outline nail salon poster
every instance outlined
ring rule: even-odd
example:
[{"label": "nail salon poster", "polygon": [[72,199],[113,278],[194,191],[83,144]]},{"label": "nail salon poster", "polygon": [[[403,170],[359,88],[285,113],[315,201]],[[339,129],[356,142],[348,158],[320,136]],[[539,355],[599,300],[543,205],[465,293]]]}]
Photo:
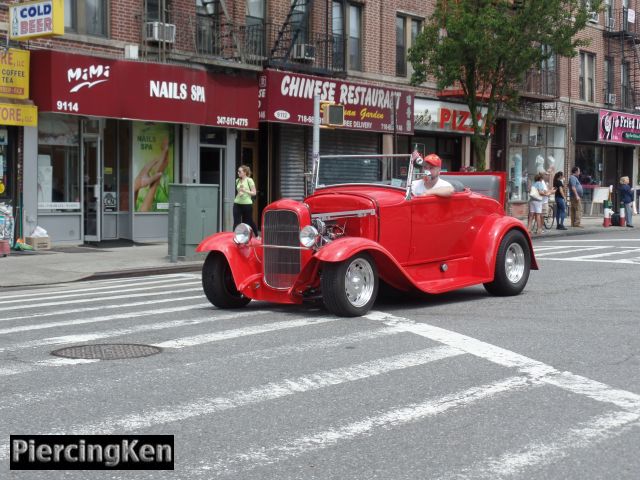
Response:
[{"label": "nail salon poster", "polygon": [[174,181],[174,128],[171,124],[147,122],[132,122],[132,146],[134,203],[136,212],[164,212],[168,211],[169,193],[168,185]]}]

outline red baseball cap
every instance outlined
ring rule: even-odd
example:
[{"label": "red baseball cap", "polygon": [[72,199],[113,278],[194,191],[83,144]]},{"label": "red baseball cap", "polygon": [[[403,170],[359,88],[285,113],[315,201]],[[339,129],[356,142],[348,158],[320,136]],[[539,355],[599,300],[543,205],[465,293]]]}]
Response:
[{"label": "red baseball cap", "polygon": [[432,165],[437,167],[441,167],[442,162],[440,157],[438,155],[434,154],[430,154],[425,157],[424,156],[424,161]]}]

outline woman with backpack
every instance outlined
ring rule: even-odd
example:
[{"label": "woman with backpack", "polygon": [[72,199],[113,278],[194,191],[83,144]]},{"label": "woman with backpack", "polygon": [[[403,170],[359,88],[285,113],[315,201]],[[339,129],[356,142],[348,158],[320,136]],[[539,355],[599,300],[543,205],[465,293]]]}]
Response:
[{"label": "woman with backpack", "polygon": [[249,166],[245,165],[240,165],[237,172],[238,176],[236,180],[236,188],[237,194],[234,201],[233,212],[234,223],[233,228],[235,229],[238,224],[244,223],[250,226],[257,237],[258,235],[258,229],[252,218],[253,208],[253,198],[257,194],[254,181],[251,177],[251,170]]}]

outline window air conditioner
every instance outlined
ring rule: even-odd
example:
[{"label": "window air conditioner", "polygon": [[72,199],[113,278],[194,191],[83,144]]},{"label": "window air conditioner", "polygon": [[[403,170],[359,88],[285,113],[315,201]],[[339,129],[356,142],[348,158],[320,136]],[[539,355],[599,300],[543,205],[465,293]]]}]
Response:
[{"label": "window air conditioner", "polygon": [[175,43],[176,26],[174,24],[170,24],[159,22],[145,22],[145,40],[168,43]]},{"label": "window air conditioner", "polygon": [[302,61],[315,61],[315,48],[313,45],[305,44],[295,44],[292,53],[292,59]]},{"label": "window air conditioner", "polygon": [[598,23],[599,21],[599,13],[596,11],[590,11],[589,14],[588,21],[594,23]]},{"label": "window air conditioner", "polygon": [[605,97],[606,102],[604,103],[611,105],[612,105],[616,104],[617,100],[617,98],[616,94],[612,93],[608,93]]}]

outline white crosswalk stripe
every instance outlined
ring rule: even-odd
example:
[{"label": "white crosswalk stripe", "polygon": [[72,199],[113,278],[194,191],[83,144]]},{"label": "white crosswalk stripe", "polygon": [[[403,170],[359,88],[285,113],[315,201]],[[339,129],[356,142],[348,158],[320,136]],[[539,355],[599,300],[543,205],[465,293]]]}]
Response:
[{"label": "white crosswalk stripe", "polygon": [[[534,246],[536,259],[553,261],[576,262],[611,263],[618,264],[638,264],[640,249],[636,240],[632,239],[619,240],[615,239],[607,239],[606,244],[595,245],[593,240],[551,240]],[[597,243],[602,243],[602,240],[598,240]]]},{"label": "white crosswalk stripe", "polygon": [[[255,426],[256,438],[239,438],[222,451],[195,461],[185,452],[167,478],[207,479],[220,476],[243,478],[306,456],[321,456],[329,450],[411,428],[429,428],[432,421],[444,422],[456,415],[473,415],[473,408],[499,404],[544,390],[553,392],[560,403],[568,394],[590,402],[596,413],[552,427],[548,438],[529,437],[520,445],[505,444],[501,450],[484,456],[471,452],[463,464],[447,474],[435,474],[429,478],[510,478],[586,451],[640,427],[640,395],[558,368],[535,359],[444,328],[379,311],[354,319],[338,318],[308,307],[304,311],[257,303],[240,310],[220,310],[205,302],[195,275],[153,277],[119,282],[87,283],[80,287],[47,289],[7,299],[0,312],[0,416],[0,437],[29,428],[33,434],[107,434],[172,432],[175,425],[203,424],[203,431],[234,427],[235,421],[248,414],[281,407],[287,427],[278,432],[277,421]],[[142,360],[110,362],[99,360],[49,357],[50,349],[92,343],[130,343],[161,347],[162,353]],[[622,257],[640,258],[640,247],[573,243],[541,245],[536,254],[542,259],[571,258],[575,261],[618,260]],[[97,402],[93,418],[79,412],[63,415],[28,414],[31,408],[64,405],[70,413],[81,402]],[[315,400],[318,410],[336,411],[333,418],[299,407],[301,400]],[[474,377],[473,365],[491,365],[492,379]],[[6,442],[0,442],[0,477],[6,467],[9,450]],[[438,390],[442,376],[461,380],[455,388],[444,382],[445,391]],[[325,403],[328,395],[340,393],[340,407]],[[146,403],[126,393],[140,390],[148,393]],[[302,423],[295,414],[296,407],[309,414]],[[234,371],[235,380],[217,374],[223,369]],[[151,299],[126,302],[126,298],[150,295]],[[405,388],[410,401],[394,391]],[[43,311],[31,312],[34,308],[59,306]]]}]

